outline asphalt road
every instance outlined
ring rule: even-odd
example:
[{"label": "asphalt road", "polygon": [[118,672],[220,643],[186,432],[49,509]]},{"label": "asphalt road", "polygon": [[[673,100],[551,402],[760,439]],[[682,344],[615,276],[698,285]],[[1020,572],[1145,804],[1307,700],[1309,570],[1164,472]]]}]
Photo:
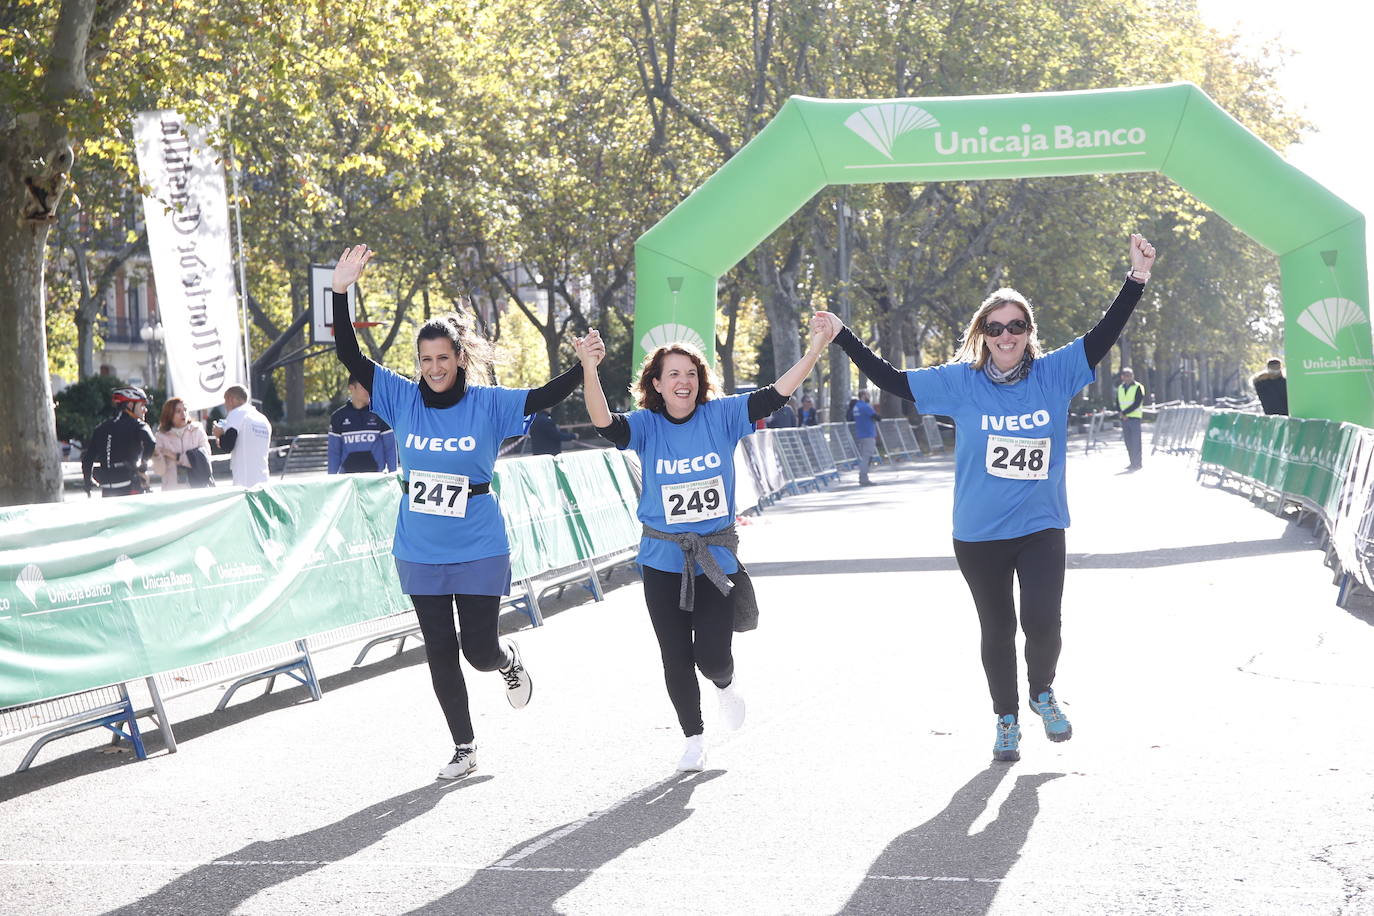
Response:
[{"label": "asphalt road", "polygon": [[[348,650],[318,658],[326,696],[313,704],[298,687],[211,714],[216,690],[173,702],[180,751],[136,762],[90,734],[51,745],[28,774],[0,776],[0,912],[19,914],[543,914],[1374,914],[1374,618],[1342,610],[1310,532],[1226,492],[1198,485],[1183,459],[1148,455],[1144,472],[1123,475],[1120,444],[1087,457],[1075,445],[1068,476],[1073,517],[1058,692],[1075,727],[1073,741],[1051,745],[1027,712],[1019,764],[992,764],[993,716],[978,658],[976,616],[950,550],[951,468],[948,460],[874,472],[881,486],[858,490],[850,473],[840,488],[786,500],[743,528],[742,552],[755,575],[763,622],[735,643],[740,684],[750,705],[743,730],[721,735],[707,706],[710,769],[692,776],[672,772],[681,745],[636,580],[622,570],[603,604],[569,597],[543,628],[518,635],[536,686],[529,708],[509,710],[498,675],[467,672],[478,735],[478,772],[455,785],[432,780],[451,752],[420,649],[350,672]],[[0,746],[0,773],[12,771],[24,749]]]}]

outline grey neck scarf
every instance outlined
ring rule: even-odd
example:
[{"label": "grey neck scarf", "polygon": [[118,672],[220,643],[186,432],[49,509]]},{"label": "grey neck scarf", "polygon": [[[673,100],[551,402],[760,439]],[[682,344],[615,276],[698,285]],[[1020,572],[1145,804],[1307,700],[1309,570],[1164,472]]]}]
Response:
[{"label": "grey neck scarf", "polygon": [[990,356],[984,363],[983,370],[986,377],[995,384],[1002,385],[1012,384],[1021,380],[1028,376],[1033,360],[1028,350],[1023,355],[1018,364],[1004,372],[996,367]]}]

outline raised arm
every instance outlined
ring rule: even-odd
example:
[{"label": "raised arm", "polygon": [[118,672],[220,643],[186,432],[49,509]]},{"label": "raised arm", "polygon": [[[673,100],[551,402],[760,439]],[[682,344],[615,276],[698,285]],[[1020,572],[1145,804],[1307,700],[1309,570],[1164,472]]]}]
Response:
[{"label": "raised arm", "polygon": [[359,348],[347,302],[347,289],[360,277],[374,252],[365,245],[359,245],[345,250],[336,263],[332,278],[332,309],[337,357],[353,376],[370,394],[372,390],[376,363],[364,356]]},{"label": "raised arm", "polygon": [[1115,344],[1139,301],[1150,275],[1155,258],[1155,248],[1140,234],[1132,234],[1129,251],[1131,268],[1123,285],[1116,298],[1101,319],[1084,337],[1084,350],[1089,366],[1095,368]]},{"label": "raised arm", "polygon": [[605,356],[605,347],[598,330],[592,329],[587,336],[575,339],[574,345],[583,369],[583,386],[584,400],[590,420],[601,436],[620,448],[625,448],[629,444],[631,432],[626,416],[611,413],[599,377],[599,364]]},{"label": "raised arm", "polygon": [[524,407],[526,416],[551,408],[566,399],[575,389],[583,374],[580,364],[575,364],[566,371],[540,387],[528,390]]},{"label": "raised arm", "polygon": [[822,313],[817,313],[811,320],[809,331],[810,338],[808,348],[800,360],[780,376],[776,382],[749,393],[748,414],[750,422],[755,422],[772,414],[784,405],[813,369],[819,357],[833,337],[834,329],[826,318],[820,317]]},{"label": "raised arm", "polygon": [[834,340],[862,373],[881,389],[904,399],[914,401],[905,372],[893,366],[887,361],[876,354],[861,341],[832,313],[818,312],[831,325]]}]

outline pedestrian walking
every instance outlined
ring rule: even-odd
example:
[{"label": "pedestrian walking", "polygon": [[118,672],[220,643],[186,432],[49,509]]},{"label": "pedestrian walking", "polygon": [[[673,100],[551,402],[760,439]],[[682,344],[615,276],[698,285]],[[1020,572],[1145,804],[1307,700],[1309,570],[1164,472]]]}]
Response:
[{"label": "pedestrian walking", "polygon": [[604,351],[579,340],[576,347],[584,369],[583,387],[589,416],[601,435],[621,449],[637,451],[644,475],[637,515],[644,527],[638,555],[648,612],[659,645],[667,691],[686,741],[677,769],[697,772],[706,766],[706,748],[697,670],[715,685],[723,725],[737,730],[745,718],[745,701],[737,685],[731,646],[740,591],[748,586],[736,554],[734,449],[739,440],[753,432],[755,422],[782,407],[809,373],[832,336],[828,322],[813,320],[807,353],[772,385],[741,395],[718,397],[710,369],[698,349],[682,342],[661,346],[645,357],[635,389],[639,408],[627,414],[611,414],[596,370]]},{"label": "pedestrian walking", "polygon": [[870,402],[871,396],[867,389],[861,389],[852,410],[855,442],[858,455],[859,487],[874,486],[869,475],[871,465],[877,458],[877,412]]},{"label": "pedestrian walking", "polygon": [[[337,357],[371,397],[371,409],[395,430],[405,490],[398,506],[393,553],[402,588],[414,604],[425,645],[432,684],[454,743],[453,758],[437,773],[440,779],[459,779],[476,769],[475,739],[466,685],[459,663],[460,652],[477,671],[500,671],[510,706],[522,709],[532,697],[532,682],[515,639],[498,637],[499,604],[511,585],[510,547],[500,507],[489,489],[501,440],[522,433],[524,416],[554,406],[573,392],[582,374],[578,365],[538,389],[512,389],[489,385],[492,350],[465,319],[453,314],[429,319],[415,335],[419,375],[411,381],[363,356],[353,331],[346,294],[374,254],[365,244],[345,249],[332,273],[333,309]],[[598,336],[593,333],[583,347],[598,354],[605,353]]]},{"label": "pedestrian walking", "polygon": [[916,402],[923,412],[952,416],[956,425],[953,549],[978,611],[981,631],[981,655],[996,718],[994,760],[1019,760],[1015,579],[1020,585],[1020,623],[1024,632],[1031,710],[1040,716],[1050,741],[1066,741],[1073,732],[1052,686],[1061,649],[1061,604],[1066,562],[1064,529],[1070,524],[1065,482],[1068,406],[1074,394],[1093,379],[1096,366],[1116,342],[1141,295],[1155,259],[1155,249],[1141,236],[1132,234],[1129,249],[1130,270],[1117,297],[1100,321],[1084,336],[1052,352],[1041,352],[1033,310],[1023,295],[1006,287],[987,296],[968,324],[954,363],[901,372],[863,345],[835,316],[823,313],[839,332],[835,339],[865,375],[885,391]]}]

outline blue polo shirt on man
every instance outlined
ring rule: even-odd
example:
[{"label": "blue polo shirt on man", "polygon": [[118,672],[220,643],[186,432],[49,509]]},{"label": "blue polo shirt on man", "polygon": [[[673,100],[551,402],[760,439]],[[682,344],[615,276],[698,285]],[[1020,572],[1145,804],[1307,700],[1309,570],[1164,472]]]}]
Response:
[{"label": "blue polo shirt on man", "polygon": [[[642,467],[642,491],[637,516],[643,524],[661,532],[708,534],[726,529],[736,521],[734,449],[739,440],[755,431],[748,414],[748,394],[711,399],[700,405],[685,423],[676,423],[660,413],[641,408],[626,416],[632,433],[627,447],[639,455]],[[667,572],[681,573],[684,561],[681,549],[674,542],[641,538],[638,561],[641,565]],[[738,563],[730,550],[712,545],[709,549],[726,575],[738,571]],[[694,574],[702,574],[698,563]]]},{"label": "blue polo shirt on man", "polygon": [[371,409],[394,428],[402,472],[408,482],[428,479],[440,484],[441,502],[433,504],[434,487],[408,488],[399,505],[392,554],[400,560],[426,564],[451,564],[507,554],[510,548],[499,504],[492,494],[469,496],[463,518],[419,511],[449,502],[453,491],[444,487],[445,477],[427,478],[426,474],[467,476],[471,485],[491,481],[501,441],[522,432],[526,390],[469,384],[463,397],[453,406],[442,408],[425,407],[418,385],[383,367],[375,368]]},{"label": "blue polo shirt on man", "polygon": [[861,400],[855,403],[853,412],[854,434],[855,439],[875,439],[877,435],[875,423],[876,410],[867,402]]},{"label": "blue polo shirt on man", "polygon": [[998,385],[965,362],[907,371],[907,379],[915,402],[923,413],[952,416],[956,426],[954,513],[953,537],[960,541],[1005,540],[1052,528],[1069,527],[1065,474],[1069,403],[1074,394],[1094,379],[1094,371],[1088,364],[1082,338],[1035,360],[1027,377],[1013,384]]}]

